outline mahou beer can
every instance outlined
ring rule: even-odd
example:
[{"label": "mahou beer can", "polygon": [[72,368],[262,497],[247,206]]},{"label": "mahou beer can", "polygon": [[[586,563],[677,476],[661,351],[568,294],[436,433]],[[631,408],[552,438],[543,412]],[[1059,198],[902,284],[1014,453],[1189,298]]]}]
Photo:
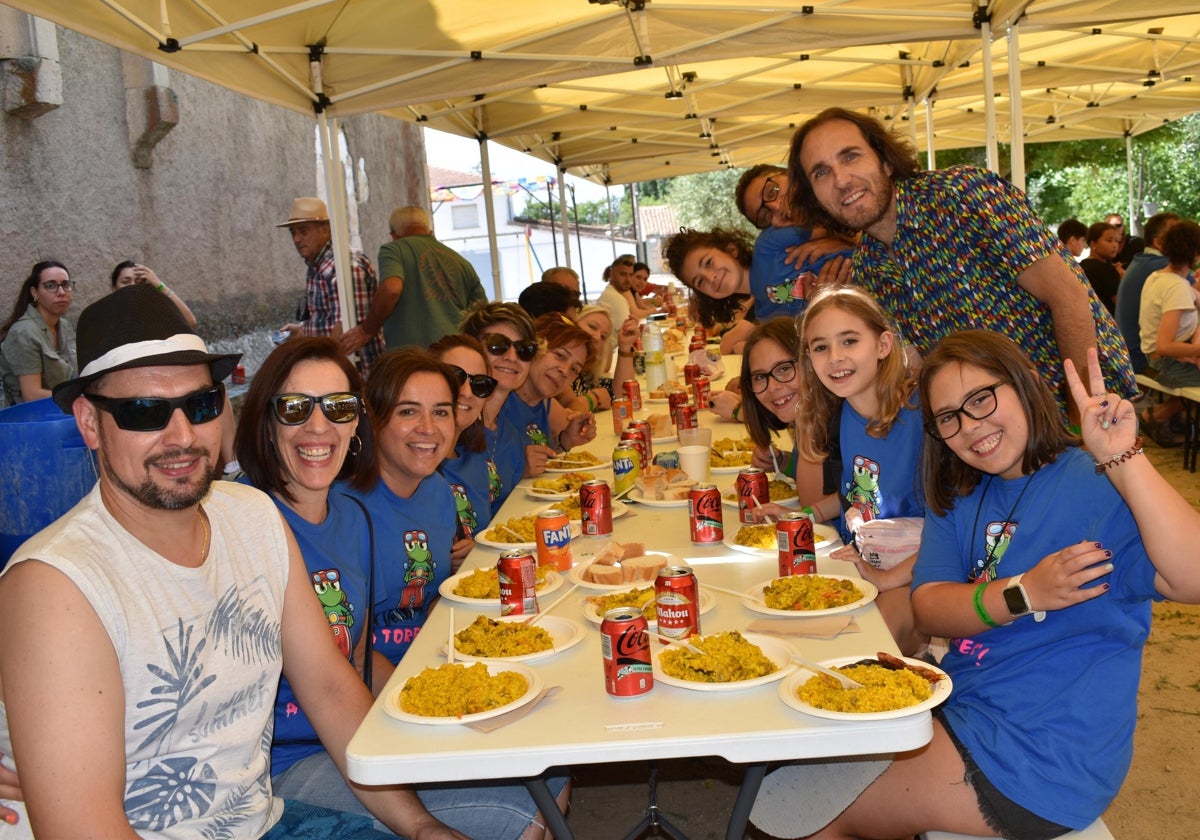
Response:
[{"label": "mahou beer can", "polygon": [[606,536],[612,534],[612,507],[611,490],[607,482],[601,479],[585,481],[580,488],[580,496],[582,531],[585,536]]},{"label": "mahou beer can", "polygon": [[700,634],[699,600],[697,580],[691,569],[685,566],[667,566],[659,571],[655,581],[655,594],[658,629],[660,635],[678,640],[686,640],[689,636]]},{"label": "mahou beer can", "polygon": [[700,365],[691,363],[684,365],[684,378],[685,382],[689,387],[693,385],[695,379],[701,375],[701,370]]},{"label": "mahou beer can", "polygon": [[711,384],[709,378],[702,376],[697,376],[692,383],[693,395],[694,403],[697,408],[706,408],[710,406],[711,400]]},{"label": "mahou beer can", "polygon": [[650,449],[647,436],[641,429],[627,429],[620,435],[620,443],[634,447],[639,453],[639,463],[643,466],[652,463],[650,456]]},{"label": "mahou beer can", "polygon": [[601,625],[601,644],[605,675],[605,687],[609,694],[616,697],[629,697],[645,694],[653,688],[653,679],[647,621],[639,607],[621,607],[605,612]]},{"label": "mahou beer can", "polygon": [[753,512],[756,507],[769,501],[769,485],[767,475],[762,469],[751,467],[740,470],[735,485],[738,500],[739,518],[742,524],[754,524]]},{"label": "mahou beer can", "polygon": [[614,491],[618,496],[633,487],[640,474],[641,463],[639,451],[627,442],[622,440],[614,450],[612,455],[614,478]]},{"label": "mahou beer can", "polygon": [[500,593],[501,615],[537,614],[538,610],[536,591],[536,561],[533,553],[526,549],[504,551],[500,556],[497,565]]},{"label": "mahou beer can", "polygon": [[537,549],[537,561],[539,566],[548,566],[553,569],[564,572],[569,571],[572,565],[570,522],[566,511],[558,508],[551,508],[537,513],[535,519],[535,537]]},{"label": "mahou beer can", "polygon": [[817,570],[814,543],[814,524],[811,516],[803,512],[788,512],[776,523],[779,570],[779,577],[804,574],[815,574]]},{"label": "mahou beer can", "polygon": [[626,423],[632,416],[633,409],[631,401],[627,398],[617,398],[612,401],[611,410],[613,426],[613,430],[615,434],[620,434],[624,428]]},{"label": "mahou beer can", "polygon": [[689,519],[691,539],[693,543],[721,543],[724,538],[721,495],[715,484],[696,484],[689,493]]},{"label": "mahou beer can", "polygon": [[690,403],[683,403],[675,411],[673,416],[677,433],[684,429],[692,429],[698,427],[698,412],[696,406]]},{"label": "mahou beer can", "polygon": [[653,433],[652,428],[648,420],[640,419],[630,419],[627,424],[627,430],[639,429],[643,434],[643,438],[646,448],[646,460],[642,463],[645,463],[653,460]]},{"label": "mahou beer can", "polygon": [[622,382],[622,388],[625,395],[630,401],[634,412],[642,409],[643,405],[641,396],[640,385],[637,380],[629,379]]}]

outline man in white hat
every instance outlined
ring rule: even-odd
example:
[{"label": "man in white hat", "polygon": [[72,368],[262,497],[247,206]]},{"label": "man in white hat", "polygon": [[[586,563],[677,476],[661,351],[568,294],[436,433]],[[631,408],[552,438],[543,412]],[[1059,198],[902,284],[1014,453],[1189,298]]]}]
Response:
[{"label": "man in white hat", "polygon": [[[289,324],[281,328],[295,335],[324,336],[337,336],[341,334],[341,321],[335,261],[331,243],[331,232],[326,202],[314,197],[302,197],[294,200],[288,220],[276,226],[288,228],[295,248],[306,263],[306,302],[307,318],[300,324]],[[350,254],[355,309],[350,323],[357,324],[365,318],[377,285],[377,276],[369,260],[362,252],[351,249]],[[365,378],[374,361],[383,351],[383,337],[375,336],[360,345],[361,370]]]},{"label": "man in white hat", "polygon": [[[0,755],[16,758],[25,801],[4,837],[196,838],[219,836],[277,839],[313,836],[369,836],[371,818],[321,811],[317,835],[312,810],[272,796],[269,761],[275,695],[281,671],[287,676],[325,747],[343,771],[346,745],[373,701],[367,688],[333,641],[294,538],[268,496],[246,485],[215,480],[224,385],[239,355],[211,355],[171,301],[146,284],[119,289],[88,307],[78,321],[79,376],[55,386],[53,398],[64,411],[72,411],[86,443],[95,452],[101,479],[75,508],[18,548],[0,577],[0,596],[25,608],[0,611]],[[467,840],[431,816],[409,788],[364,789],[351,785],[364,804],[393,831],[415,840]]]}]

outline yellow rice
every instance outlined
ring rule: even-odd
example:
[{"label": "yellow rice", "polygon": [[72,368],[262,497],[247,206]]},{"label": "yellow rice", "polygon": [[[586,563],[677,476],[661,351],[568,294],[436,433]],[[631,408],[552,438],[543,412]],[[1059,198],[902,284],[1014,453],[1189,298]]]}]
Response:
[{"label": "yellow rice", "polygon": [[[500,598],[498,572],[497,567],[493,566],[488,568],[478,569],[458,580],[453,592],[460,597],[479,599],[496,599]],[[540,591],[544,586],[546,576],[552,567],[547,566],[538,566],[536,572],[537,590]]]},{"label": "yellow rice", "polygon": [[797,692],[799,699],[812,706],[832,711],[862,713],[891,711],[916,705],[928,699],[932,693],[931,685],[926,679],[909,670],[891,670],[879,665],[856,665],[836,668],[840,672],[864,685],[862,689],[847,689],[842,687],[830,676],[816,675],[805,682]]},{"label": "yellow rice", "polygon": [[511,621],[497,621],[486,616],[478,616],[473,623],[456,634],[456,650],[469,656],[500,658],[525,655],[551,649],[553,645],[553,638],[544,628]]},{"label": "yellow rice", "polygon": [[794,575],[773,580],[763,588],[764,601],[771,609],[803,611],[825,609],[846,605],[860,600],[863,596],[862,590],[851,581],[815,575]]},{"label": "yellow rice", "polygon": [[660,667],[665,674],[680,679],[697,682],[716,683],[746,681],[773,673],[779,669],[762,651],[758,646],[747,640],[737,630],[702,637],[694,636],[688,639],[690,643],[704,651],[704,655],[698,655],[682,647],[674,646],[663,651],[658,658]]},{"label": "yellow rice", "polygon": [[406,713],[434,717],[457,717],[487,711],[510,703],[524,696],[529,687],[525,676],[508,670],[491,676],[483,662],[466,665],[455,663],[427,669],[408,679],[400,692],[400,706]]}]

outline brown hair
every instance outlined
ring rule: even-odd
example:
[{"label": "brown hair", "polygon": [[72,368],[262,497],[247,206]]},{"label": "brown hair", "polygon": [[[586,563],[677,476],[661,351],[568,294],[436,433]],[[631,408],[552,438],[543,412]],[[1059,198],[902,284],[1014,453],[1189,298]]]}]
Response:
[{"label": "brown hair", "polygon": [[693,288],[688,279],[683,276],[683,262],[692,250],[703,247],[712,247],[725,252],[731,245],[736,249],[735,258],[748,272],[753,254],[753,240],[750,235],[742,231],[717,227],[709,231],[686,229],[670,236],[663,245],[662,254],[671,272],[686,286],[690,289],[697,306],[700,323],[706,327],[731,322],[741,310],[743,303],[750,295],[734,294],[724,298],[715,298]]},{"label": "brown hair", "polygon": [[[346,375],[349,393],[363,396],[363,382],[358,370],[348,360],[335,339],[328,337],[301,337],[284,342],[272,351],[254,377],[245,397],[235,435],[235,454],[242,469],[255,487],[293,503],[297,500],[286,485],[280,457],[275,443],[277,422],[273,409],[273,401],[296,366],[304,361],[326,361],[334,364]],[[361,441],[361,448],[356,452],[348,452],[336,477],[347,480],[358,489],[369,484],[376,468],[373,430],[361,406],[356,434]],[[314,411],[320,411],[320,406],[314,406]]]},{"label": "brown hair", "polygon": [[[429,345],[429,350],[440,362],[446,352],[455,348],[463,348],[476,353],[482,358],[486,369],[490,370],[488,355],[479,339],[462,333],[446,335]],[[458,441],[467,452],[483,452],[486,447],[485,433],[481,415],[471,426],[459,432]],[[453,392],[457,396],[458,390]]]},{"label": "brown hair", "polygon": [[[1022,473],[1027,475],[1053,462],[1069,446],[1079,446],[1079,439],[1070,433],[1060,407],[1045,380],[1039,375],[1026,355],[1011,339],[997,333],[983,330],[970,330],[951,334],[936,345],[923,364],[919,378],[923,419],[926,424],[934,418],[928,393],[933,376],[950,365],[969,365],[994,375],[1013,387],[1026,412],[1029,434],[1022,462]],[[979,483],[982,473],[957,457],[943,439],[931,438],[924,447],[922,466],[925,499],[930,510],[940,517],[952,509],[957,498],[969,495]]]},{"label": "brown hair", "polygon": [[780,420],[762,404],[751,388],[750,351],[758,344],[765,341],[771,341],[779,345],[799,363],[800,355],[800,339],[798,326],[793,318],[781,316],[769,320],[755,327],[746,340],[743,349],[740,375],[742,400],[742,417],[750,437],[756,446],[767,447],[772,443],[772,432],[786,429],[789,425]]},{"label": "brown hair", "polygon": [[45,260],[34,264],[29,275],[22,283],[9,316],[0,327],[0,340],[6,337],[11,327],[24,316],[29,305],[34,302],[32,292],[41,282],[41,273],[45,270],[51,268],[59,268],[68,273],[68,279],[71,274],[64,264],[56,260]]},{"label": "brown hair", "polygon": [[890,166],[892,179],[899,180],[914,177],[921,169],[918,156],[908,139],[889,130],[876,118],[838,107],[823,110],[799,127],[792,138],[788,163],[788,170],[793,218],[809,227],[820,226],[832,231],[853,232],[832,218],[818,202],[801,161],[801,152],[805,141],[811,132],[824,124],[838,120],[849,122],[857,127],[870,148],[875,151],[882,163]]},{"label": "brown hair", "polygon": [[753,181],[762,176],[770,177],[776,175],[786,175],[787,171],[784,167],[772,164],[761,163],[751,167],[742,173],[735,187],[735,202],[738,212],[753,224],[757,224],[756,219],[750,217],[746,209],[745,196],[749,186]]},{"label": "brown hair", "polygon": [[551,350],[568,347],[582,342],[585,350],[585,357],[582,368],[588,371],[595,359],[591,344],[591,335],[574,321],[565,315],[558,313],[551,313],[538,317],[534,322],[540,347],[540,354]]},{"label": "brown hair", "polygon": [[1177,266],[1182,265],[1191,268],[1195,265],[1197,257],[1200,256],[1200,225],[1190,220],[1181,220],[1172,225],[1162,239],[1162,254],[1167,257],[1171,264]]},{"label": "brown hair", "polygon": [[460,332],[479,338],[488,332],[488,328],[497,323],[507,323],[517,330],[523,340],[536,340],[537,336],[533,321],[529,314],[518,304],[501,302],[485,302],[471,309],[463,318],[459,326]]},{"label": "brown hair", "polygon": [[911,406],[911,397],[916,384],[907,367],[899,336],[888,314],[874,297],[859,287],[841,286],[820,289],[805,311],[801,325],[802,370],[806,387],[801,390],[801,402],[797,414],[797,441],[801,457],[811,461],[818,461],[834,453],[829,452],[829,424],[840,409],[843,401],[824,386],[813,368],[805,332],[812,319],[828,309],[838,309],[858,318],[878,337],[889,331],[894,337],[893,348],[887,356],[879,361],[875,381],[875,389],[879,407],[879,416],[868,418],[867,434],[878,439],[886,439],[902,408]]}]

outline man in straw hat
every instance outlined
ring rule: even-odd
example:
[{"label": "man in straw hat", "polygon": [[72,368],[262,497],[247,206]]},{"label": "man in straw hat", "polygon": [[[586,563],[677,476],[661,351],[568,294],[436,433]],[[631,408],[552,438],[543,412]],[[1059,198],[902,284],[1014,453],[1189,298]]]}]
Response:
[{"label": "man in straw hat", "polygon": [[[269,498],[249,486],[215,480],[224,392],[222,381],[240,357],[210,354],[171,301],[147,285],[133,285],[102,298],[83,311],[78,323],[79,376],[58,385],[52,395],[62,409],[73,413],[86,443],[96,454],[101,479],[79,505],[20,547],[0,578],[0,593],[15,606],[0,618],[0,752],[17,760],[26,803],[5,836],[132,838],[226,836],[258,838],[310,837],[314,816],[309,807],[272,798],[269,767],[274,698],[282,668],[325,745],[343,772],[346,745],[373,699],[333,642],[295,540]],[[408,788],[353,789],[363,802],[390,828],[415,840],[464,840],[429,814]],[[322,811],[320,836],[371,836],[371,819]]]},{"label": "man in straw hat", "polygon": [[[324,336],[337,336],[341,334],[341,319],[335,261],[331,243],[331,231],[326,203],[319,198],[302,197],[294,199],[288,220],[275,226],[288,228],[295,248],[306,263],[306,302],[307,318],[303,323],[286,325],[282,328],[295,335]],[[369,260],[362,252],[351,249],[349,254],[353,286],[354,310],[350,323],[357,324],[366,317],[377,286],[377,276]],[[359,350],[361,361],[360,368],[365,378],[376,358],[384,351],[382,336],[374,336],[348,351]]]}]

